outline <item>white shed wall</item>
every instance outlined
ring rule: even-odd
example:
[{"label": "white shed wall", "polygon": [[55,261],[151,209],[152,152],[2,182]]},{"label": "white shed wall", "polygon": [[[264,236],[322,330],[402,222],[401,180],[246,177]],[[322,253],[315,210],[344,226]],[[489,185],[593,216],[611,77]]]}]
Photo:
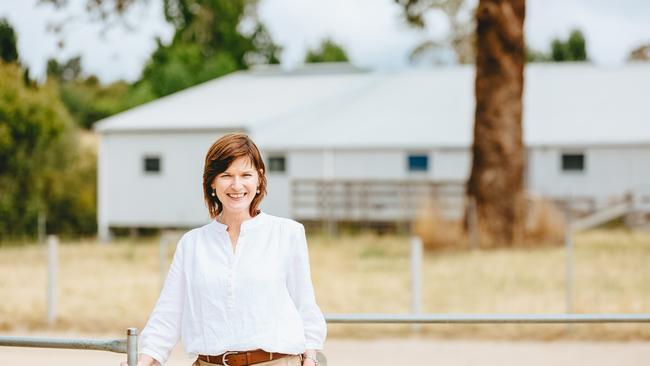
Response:
[{"label": "white shed wall", "polygon": [[370,150],[357,151],[334,151],[333,167],[334,177],[338,179],[401,179],[407,176],[406,154],[402,151]]},{"label": "white shed wall", "polygon": [[291,217],[291,210],[290,206],[291,200],[291,190],[290,179],[287,174],[279,173],[269,173],[267,176],[267,195],[263,200],[260,206],[263,211],[270,214],[283,217]]},{"label": "white shed wall", "polygon": [[[627,192],[645,196],[650,196],[650,147],[637,147],[614,146],[610,147],[562,148],[533,148],[529,150],[528,171],[528,189],[539,195],[559,198],[582,197],[595,197],[598,205],[606,205],[610,199],[619,199]],[[562,172],[561,157],[563,153],[584,153],[585,159],[585,169],[581,172]]]},{"label": "white shed wall", "polygon": [[[211,144],[220,134],[216,132],[196,132],[113,134],[104,134],[101,138],[100,145],[98,210],[99,214],[100,235],[107,234],[106,226],[136,227],[165,226],[178,227],[199,225],[208,221],[207,209],[204,204],[201,183],[205,153]],[[144,168],[144,156],[159,156],[161,163],[161,173],[145,173]]]},{"label": "white shed wall", "polygon": [[445,150],[434,151],[432,155],[432,173],[434,181],[464,181],[469,177],[472,159],[469,149],[447,149]]}]

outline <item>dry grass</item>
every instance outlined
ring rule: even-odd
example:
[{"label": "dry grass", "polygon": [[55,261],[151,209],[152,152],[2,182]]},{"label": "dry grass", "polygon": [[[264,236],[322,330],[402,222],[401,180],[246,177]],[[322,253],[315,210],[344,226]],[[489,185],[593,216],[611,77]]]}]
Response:
[{"label": "dry grass", "polygon": [[[425,248],[429,250],[460,249],[470,248],[470,239],[465,231],[463,222],[459,220],[452,220],[445,218],[435,202],[425,202],[422,207],[413,227],[414,232],[422,238]],[[552,202],[528,194],[526,198],[526,205],[527,209],[523,241],[517,245],[529,247],[555,245],[563,243],[565,228],[564,215]],[[481,248],[493,248],[504,247],[500,243],[490,240],[488,232],[479,229],[478,244]]]},{"label": "dry grass", "polygon": [[[120,242],[107,246],[89,242],[64,244],[60,248],[60,256],[58,322],[49,328],[45,321],[46,255],[43,246],[0,247],[0,330],[43,330],[89,332],[121,335],[127,326],[143,326],[156,300],[159,284],[157,240],[136,243]],[[564,253],[562,247],[537,247],[517,250],[462,251],[450,250],[426,254],[424,266],[424,312],[436,313],[564,313]],[[321,307],[325,313],[385,312],[409,312],[408,238],[360,236],[351,238],[328,239],[320,237],[310,238],[313,278]],[[623,231],[594,231],[577,236],[575,242],[575,281],[574,310],[579,313],[650,313],[650,233],[634,233]],[[427,325],[420,328],[421,334],[441,337],[518,338],[552,339],[562,337],[589,339],[650,339],[650,328],[646,325],[574,325],[568,330],[564,325]],[[333,325],[328,326],[332,337],[353,337],[398,336],[410,334],[411,327],[398,325]]]}]

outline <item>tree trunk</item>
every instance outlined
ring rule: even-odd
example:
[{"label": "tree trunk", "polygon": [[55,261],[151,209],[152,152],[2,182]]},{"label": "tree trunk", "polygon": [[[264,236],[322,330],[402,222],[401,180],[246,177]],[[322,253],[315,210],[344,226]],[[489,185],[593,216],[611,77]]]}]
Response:
[{"label": "tree trunk", "polygon": [[523,190],[524,150],[522,138],[522,104],[524,53],[524,34],[525,0],[480,0],[476,13],[477,21],[477,43],[475,93],[476,101],[472,168],[467,187],[468,199],[475,200],[481,243],[510,246],[522,241],[524,231],[525,199]]}]

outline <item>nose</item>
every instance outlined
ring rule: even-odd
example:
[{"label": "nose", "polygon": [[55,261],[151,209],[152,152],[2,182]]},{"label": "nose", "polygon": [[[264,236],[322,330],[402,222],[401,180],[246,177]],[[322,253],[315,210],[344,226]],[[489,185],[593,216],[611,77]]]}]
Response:
[{"label": "nose", "polygon": [[234,177],[233,181],[231,186],[236,189],[241,187],[243,186],[240,177]]}]

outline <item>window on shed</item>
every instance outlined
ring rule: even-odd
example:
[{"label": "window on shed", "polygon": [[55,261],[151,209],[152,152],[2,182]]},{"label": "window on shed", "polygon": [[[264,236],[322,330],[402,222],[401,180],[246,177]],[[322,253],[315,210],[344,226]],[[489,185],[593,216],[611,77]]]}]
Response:
[{"label": "window on shed", "polygon": [[286,160],[285,156],[270,156],[268,162],[268,168],[269,172],[274,172],[278,173],[285,172],[286,170]]},{"label": "window on shed", "polygon": [[428,155],[424,154],[410,154],[408,157],[408,166],[409,172],[424,172],[428,171]]},{"label": "window on shed", "polygon": [[160,173],[161,171],[161,158],[158,156],[145,156],[143,160],[143,164],[144,172],[147,173],[151,174]]},{"label": "window on shed", "polygon": [[561,159],[562,167],[562,171],[567,172],[579,172],[584,171],[585,167],[585,157],[583,153],[563,153]]}]

